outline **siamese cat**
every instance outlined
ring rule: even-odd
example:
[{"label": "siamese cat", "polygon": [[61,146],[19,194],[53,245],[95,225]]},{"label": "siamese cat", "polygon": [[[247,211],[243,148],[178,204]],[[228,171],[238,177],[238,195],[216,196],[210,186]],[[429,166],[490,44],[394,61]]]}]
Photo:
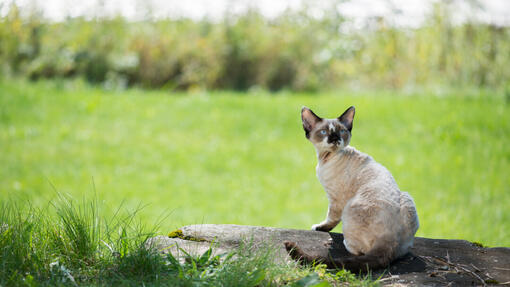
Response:
[{"label": "siamese cat", "polygon": [[383,166],[375,161],[372,157],[357,150],[349,145],[355,112],[355,108],[351,106],[340,117],[333,119],[323,119],[304,106],[301,112],[303,126],[306,137],[314,146],[317,152],[318,162],[316,169],[317,177],[325,190],[329,201],[329,205],[326,219],[322,222],[312,226],[312,230],[329,232],[342,220],[345,249],[354,256],[346,258],[315,258],[307,254],[294,242],[285,242],[285,246],[291,257],[297,260],[308,262],[316,261],[324,263],[331,268],[342,268],[356,271],[386,267],[393,260],[406,254],[413,244],[414,236],[419,226],[416,208],[412,197],[406,192],[400,191],[391,173]]}]

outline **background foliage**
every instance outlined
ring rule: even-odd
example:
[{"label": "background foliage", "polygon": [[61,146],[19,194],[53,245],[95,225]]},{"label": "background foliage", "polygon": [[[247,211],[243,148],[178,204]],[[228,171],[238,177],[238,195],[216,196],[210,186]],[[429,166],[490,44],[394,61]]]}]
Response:
[{"label": "background foliage", "polygon": [[82,77],[92,83],[101,83],[110,88],[133,86],[186,90],[195,88],[241,90],[260,88],[274,90],[285,89],[307,91],[338,87],[411,88],[418,86],[459,86],[507,88],[510,77],[509,61],[510,53],[510,31],[508,27],[500,27],[469,21],[460,25],[452,25],[450,6],[437,3],[423,26],[416,28],[394,27],[389,19],[379,18],[366,22],[363,29],[349,29],[351,23],[332,9],[324,12],[322,17],[315,17],[307,13],[306,7],[299,11],[288,11],[273,19],[266,19],[259,12],[252,10],[240,15],[226,14],[221,21],[178,19],[151,20],[132,22],[122,18],[72,18],[56,23],[47,20],[36,11],[22,11],[13,4],[5,17],[0,18],[0,70],[3,75],[21,75],[33,79]]}]

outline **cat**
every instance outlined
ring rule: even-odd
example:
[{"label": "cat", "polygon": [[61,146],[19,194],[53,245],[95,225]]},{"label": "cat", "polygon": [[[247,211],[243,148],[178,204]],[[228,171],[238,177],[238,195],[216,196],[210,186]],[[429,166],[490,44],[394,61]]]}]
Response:
[{"label": "cat", "polygon": [[357,150],[349,145],[355,112],[355,108],[351,105],[340,117],[333,119],[323,119],[316,115],[313,111],[306,107],[302,107],[301,116],[306,138],[313,144],[317,152],[318,162],[316,169],[317,177],[327,193],[329,204],[326,220],[312,226],[312,230],[330,232],[341,220],[343,224],[344,246],[352,256],[345,258],[316,258],[306,253],[294,242],[285,242],[285,246],[291,257],[297,260],[308,262],[316,261],[324,263],[331,268],[343,267],[352,271],[360,271],[387,267],[391,261],[405,255],[413,244],[414,236],[419,226],[419,222],[415,205],[411,196],[406,192],[400,191],[391,173],[383,166],[375,161],[372,157]]}]

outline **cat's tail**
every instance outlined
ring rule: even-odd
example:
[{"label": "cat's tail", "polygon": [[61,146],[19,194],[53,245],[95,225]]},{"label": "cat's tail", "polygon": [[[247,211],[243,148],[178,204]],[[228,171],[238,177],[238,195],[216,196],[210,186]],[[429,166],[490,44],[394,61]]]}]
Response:
[{"label": "cat's tail", "polygon": [[379,248],[375,248],[369,253],[364,255],[358,256],[351,255],[351,256],[340,258],[333,258],[329,255],[327,258],[323,257],[313,256],[305,252],[294,242],[286,241],[284,244],[287,251],[293,259],[301,263],[319,263],[326,264],[329,269],[338,269],[343,268],[352,272],[358,273],[359,272],[365,272],[371,270],[383,268],[387,267],[393,259],[392,253],[387,247],[383,246]]}]

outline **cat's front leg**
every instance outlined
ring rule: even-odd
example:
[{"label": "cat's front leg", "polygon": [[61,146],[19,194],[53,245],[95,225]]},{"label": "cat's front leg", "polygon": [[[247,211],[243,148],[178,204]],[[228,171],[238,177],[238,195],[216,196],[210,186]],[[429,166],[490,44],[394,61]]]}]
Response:
[{"label": "cat's front leg", "polygon": [[341,220],[342,210],[339,208],[335,206],[330,204],[328,207],[328,211],[326,219],[322,222],[318,224],[313,225],[311,229],[313,230],[320,231],[328,232],[338,225],[338,224]]}]

